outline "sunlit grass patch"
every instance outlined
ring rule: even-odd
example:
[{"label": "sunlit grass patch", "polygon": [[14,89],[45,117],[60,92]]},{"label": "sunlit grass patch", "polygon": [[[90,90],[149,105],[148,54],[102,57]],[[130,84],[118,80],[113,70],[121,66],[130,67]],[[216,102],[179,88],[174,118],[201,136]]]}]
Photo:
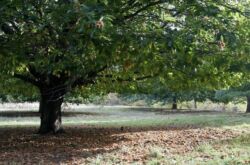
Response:
[{"label": "sunlit grass patch", "polygon": [[[68,126],[77,126],[86,125],[90,126],[113,127],[155,127],[162,126],[160,127],[171,126],[181,127],[185,126],[208,127],[223,127],[227,128],[232,129],[237,126],[236,130],[241,127],[247,128],[250,124],[250,115],[243,114],[239,113],[209,113],[181,114],[171,114],[144,112],[137,113],[132,110],[124,112],[122,110],[116,109],[118,110],[111,113],[112,114],[100,115],[79,115],[71,117],[62,117],[63,125]],[[0,127],[11,126],[39,126],[40,121],[39,117],[0,117]],[[103,111],[99,112],[103,114]],[[109,113],[109,111],[106,112]]]},{"label": "sunlit grass patch", "polygon": [[[156,164],[169,164],[184,165],[182,164],[189,165],[197,165],[195,164],[204,165],[249,165],[250,163],[250,134],[247,134],[230,140],[220,141],[211,144],[207,143],[201,145],[196,148],[193,152],[185,154],[186,155],[176,155],[168,156],[164,158],[155,158],[148,161],[147,164],[151,165]],[[157,153],[160,154],[162,153]]]}]

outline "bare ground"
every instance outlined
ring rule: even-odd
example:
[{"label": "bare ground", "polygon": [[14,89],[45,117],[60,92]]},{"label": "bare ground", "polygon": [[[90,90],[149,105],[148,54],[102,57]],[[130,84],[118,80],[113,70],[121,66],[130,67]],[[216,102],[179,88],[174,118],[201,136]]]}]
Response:
[{"label": "bare ground", "polygon": [[59,135],[47,135],[41,136],[34,134],[35,127],[27,128],[22,127],[18,128],[0,128],[0,164],[81,164],[88,164],[96,159],[97,155],[110,156],[114,156],[118,158],[117,163],[121,162],[125,163],[138,162],[142,163],[146,161],[150,158],[152,148],[164,148],[164,153],[169,154],[184,154],[193,150],[198,145],[202,143],[233,138],[240,135],[243,132],[227,130],[222,128],[205,128],[183,127],[149,128],[109,128],[87,127],[80,126],[67,128],[67,133]]}]

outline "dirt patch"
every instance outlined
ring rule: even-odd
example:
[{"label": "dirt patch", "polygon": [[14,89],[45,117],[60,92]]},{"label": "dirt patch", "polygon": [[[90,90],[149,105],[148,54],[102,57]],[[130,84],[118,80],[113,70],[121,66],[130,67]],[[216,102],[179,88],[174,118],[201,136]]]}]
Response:
[{"label": "dirt patch", "polygon": [[67,129],[67,133],[55,136],[51,135],[40,136],[31,133],[36,130],[33,128],[13,128],[9,129],[5,128],[0,128],[0,164],[57,164],[61,163],[72,164],[85,164],[90,162],[99,154],[106,156],[112,155],[120,159],[117,161],[126,162],[142,162],[150,158],[150,154],[152,154],[152,148],[162,147],[167,154],[182,154],[193,150],[198,144],[206,142],[219,140],[230,139],[239,135],[239,133],[217,128],[192,128],[188,127],[182,128],[147,128],[143,129],[137,128],[104,128],[82,127],[71,127]]}]

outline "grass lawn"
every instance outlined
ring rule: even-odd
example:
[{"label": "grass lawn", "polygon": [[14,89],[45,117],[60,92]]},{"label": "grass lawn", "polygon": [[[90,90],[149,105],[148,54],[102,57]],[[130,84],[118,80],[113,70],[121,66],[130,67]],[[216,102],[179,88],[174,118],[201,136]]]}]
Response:
[{"label": "grass lawn", "polygon": [[198,165],[196,164],[203,165],[235,165],[246,164],[246,165],[250,164],[250,134],[246,134],[229,140],[219,140],[214,142],[208,143],[203,144],[199,146],[193,151],[192,152],[181,155],[176,155],[164,156],[164,153],[163,153],[161,148],[153,151],[152,155],[152,159],[147,162],[147,164],[153,164],[151,165],[160,164],[179,164]]},{"label": "grass lawn", "polygon": [[39,125],[39,118],[35,111],[18,113],[0,112],[0,153],[0,164],[13,164],[17,163],[26,164],[124,164],[186,164],[190,165],[203,164],[238,164],[250,164],[250,115],[241,113],[203,112],[176,112],[133,109],[83,109],[76,112],[65,112],[63,122],[67,133],[62,135],[53,136],[53,135],[40,136],[33,134]]}]

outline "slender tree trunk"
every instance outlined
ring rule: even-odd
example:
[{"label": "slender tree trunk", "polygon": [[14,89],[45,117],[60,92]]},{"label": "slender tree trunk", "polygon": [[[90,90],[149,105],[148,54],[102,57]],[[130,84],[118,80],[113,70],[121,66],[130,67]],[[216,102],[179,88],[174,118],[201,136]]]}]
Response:
[{"label": "slender tree trunk", "polygon": [[177,110],[178,106],[177,108],[177,99],[175,95],[173,98],[173,100],[172,109],[175,110]]},{"label": "slender tree trunk", "polygon": [[197,109],[197,102],[195,98],[194,101],[194,109]]},{"label": "slender tree trunk", "polygon": [[246,113],[250,113],[250,96],[247,96],[247,106]]},{"label": "slender tree trunk", "polygon": [[41,121],[40,126],[38,133],[41,134],[45,134],[50,132],[57,133],[62,133],[63,131],[62,127],[61,112],[61,106],[63,102],[63,98],[59,97],[60,98],[50,97],[48,95],[44,96],[42,95],[41,97],[39,110],[40,114]]}]

